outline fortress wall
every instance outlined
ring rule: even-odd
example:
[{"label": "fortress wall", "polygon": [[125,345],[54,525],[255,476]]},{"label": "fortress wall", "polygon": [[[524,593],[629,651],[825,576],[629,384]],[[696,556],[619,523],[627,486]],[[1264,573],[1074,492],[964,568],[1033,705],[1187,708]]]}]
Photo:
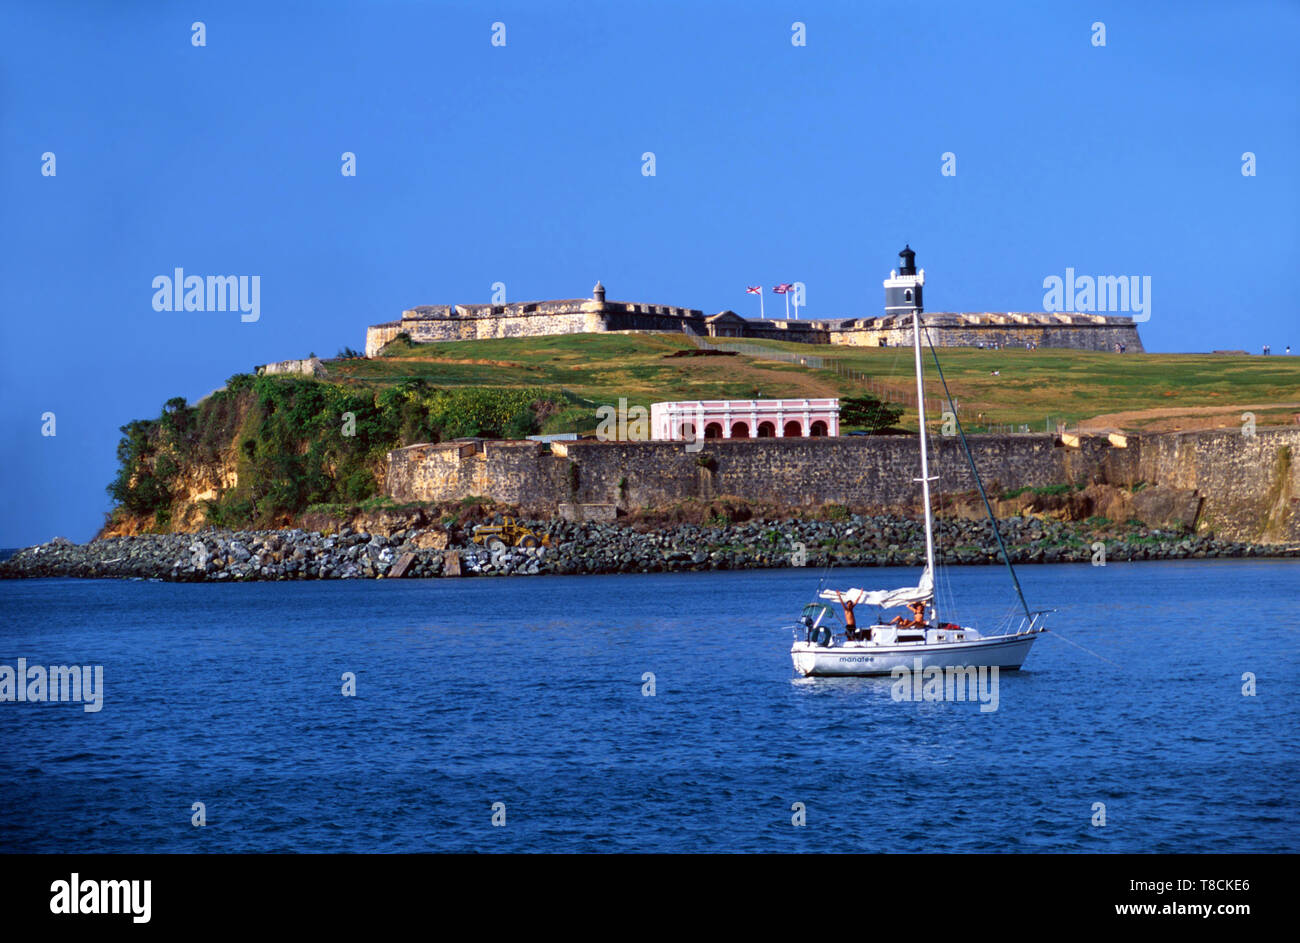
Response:
[{"label": "fortress wall", "polygon": [[[446,497],[462,497],[462,469],[461,446],[449,444],[418,444],[389,452],[387,458],[385,493],[397,500],[418,500],[442,500]],[[468,481],[472,476],[472,471],[463,477]],[[474,448],[469,448],[469,458],[473,456]]]},{"label": "fortress wall", "polygon": [[[554,454],[546,454],[539,443],[483,443],[484,452],[459,444],[412,446],[389,453],[387,493],[398,501],[441,501],[482,494],[550,515],[559,503],[616,503],[625,508],[668,504],[686,498],[709,499],[723,494],[787,504],[816,505],[829,502],[865,506],[910,507],[919,500],[917,441],[907,436],[818,439],[708,440],[700,452],[688,452],[682,444],[655,442],[602,442],[591,440],[553,443]],[[1075,474],[1084,482],[1099,462],[1067,464],[1067,451],[1050,436],[972,436],[972,450],[989,490],[1053,485]],[[934,465],[949,492],[975,488],[958,440],[939,439]],[[577,467],[576,479],[570,475],[569,463]]]},{"label": "fortress wall", "polygon": [[596,330],[626,331],[684,332],[687,324],[698,334],[707,333],[703,317],[698,311],[686,316],[661,313],[653,311],[617,311],[602,315],[600,322],[603,326]]},{"label": "fortress wall", "polygon": [[417,343],[560,335],[625,330],[665,331],[681,332],[688,323],[699,333],[704,333],[702,312],[678,307],[613,302],[605,303],[575,299],[560,301],[491,305],[424,306],[404,311],[402,321],[375,326],[367,332],[367,356],[372,356],[398,333],[405,332]]},{"label": "fortress wall", "polygon": [[[707,440],[700,452],[688,452],[682,444],[655,442],[556,442],[548,454],[540,443],[487,441],[412,446],[389,453],[386,493],[397,501],[447,501],[478,495],[517,505],[540,517],[553,516],[561,503],[614,504],[626,509],[729,495],[751,500],[812,507],[830,502],[866,508],[913,510],[920,502],[918,445],[905,435],[819,439]],[[1175,433],[1130,438],[1128,448],[1113,447],[1104,436],[1084,437],[1077,448],[1063,446],[1052,435],[974,435],[968,441],[987,490],[993,498],[1003,491],[1071,484],[1147,485],[1133,499],[1175,501],[1177,516],[1226,538],[1271,541],[1300,541],[1300,430],[1263,430],[1253,439],[1226,432]],[[932,459],[946,494],[975,487],[958,440],[938,438]]]},{"label": "fortress wall", "polygon": [[[366,355],[371,356],[403,330],[417,343],[625,331],[682,332],[687,323],[699,334],[706,334],[704,319],[634,311],[608,313],[567,311],[551,313],[504,314],[466,317],[416,318],[374,326],[367,330]],[[1009,324],[1004,325],[938,326],[931,333],[938,346],[975,346],[979,344],[1022,347],[1029,341],[1040,347],[1078,349],[1110,352],[1118,342],[1134,353],[1143,350],[1136,326],[1084,325],[1056,326]],[[885,328],[856,328],[841,330],[782,328],[751,323],[745,327],[744,336],[816,344],[838,344],[854,346],[911,346],[911,327]]]},{"label": "fortress wall", "polygon": [[[377,325],[367,331],[366,354],[372,356],[402,330],[418,343],[627,331],[707,333],[706,319],[700,310],[672,306],[579,299],[503,304],[422,306],[404,311],[401,321]],[[1136,325],[1125,320],[1084,313],[1007,312],[961,313],[935,312],[925,316],[935,342],[942,346],[1018,346],[1034,343],[1042,347],[1079,349],[1110,352],[1118,343],[1135,352],[1143,350]],[[905,346],[911,343],[910,321],[905,318],[864,318],[846,322],[784,321],[767,322],[742,318],[727,325],[729,335],[808,343],[859,346]]]},{"label": "fortress wall", "polygon": [[[617,480],[627,477],[626,495],[620,503],[627,507],[667,504],[688,497],[707,499],[725,494],[763,501],[812,506],[835,503],[858,506],[909,507],[919,501],[920,489],[916,481],[920,450],[914,438],[892,437],[843,437],[832,439],[708,440],[699,453],[689,453],[681,444],[565,442],[568,457],[580,466],[580,487],[575,499],[585,504],[618,501]],[[987,436],[970,444],[986,482],[997,480],[1000,487],[1053,484],[1063,475],[1061,457],[1050,436]],[[963,490],[975,487],[957,441],[942,440],[935,458],[935,470],[944,476],[945,490]],[[699,465],[699,456],[712,457],[712,467]]]},{"label": "fortress wall", "polygon": [[299,374],[311,376],[325,376],[327,372],[320,358],[315,357],[295,360],[289,360],[266,364],[256,368],[256,372],[260,375],[293,374]]},{"label": "fortress wall", "polygon": [[1300,429],[1259,429],[1254,437],[1247,437],[1238,429],[1144,436],[1141,440],[1138,479],[1181,489],[1194,489],[1204,498],[1198,525],[1218,532],[1229,532],[1255,539],[1300,541]]},{"label": "fortress wall", "polygon": [[831,344],[831,332],[796,322],[787,326],[784,322],[765,324],[752,322],[746,327],[745,336],[782,341],[816,344]]},{"label": "fortress wall", "polygon": [[[932,326],[930,335],[937,346],[952,347],[975,347],[982,343],[986,347],[995,343],[1003,346],[1023,348],[1029,341],[1045,348],[1063,348],[1110,352],[1117,343],[1124,344],[1129,352],[1141,352],[1143,348],[1135,325],[1052,325],[1011,323],[979,325],[969,324]],[[911,346],[912,332],[909,326],[880,329],[860,328],[828,332],[830,343],[857,346]]]},{"label": "fortress wall", "polygon": [[396,321],[367,327],[364,353],[367,358],[373,358],[383,346],[391,341],[403,330],[402,322]]},{"label": "fortress wall", "polygon": [[544,452],[542,444],[537,442],[477,440],[478,441],[415,445],[389,452],[385,493],[399,502],[457,500],[471,496],[488,496],[500,501],[523,506],[539,506],[534,500],[537,493],[548,495],[544,505],[552,513],[560,499],[551,497],[560,493],[558,482],[560,460]]},{"label": "fortress wall", "polygon": [[409,333],[413,342],[420,343],[571,334],[604,329],[590,323],[586,314],[579,311],[554,314],[499,315],[482,317],[465,317],[409,319],[402,321],[403,329]]},{"label": "fortress wall", "polygon": [[[1260,490],[1260,483],[1271,476],[1280,449],[1288,447],[1300,458],[1300,429],[1276,428],[1258,430],[1254,436],[1247,436],[1239,429],[1160,434],[1141,437],[1141,459],[1138,471],[1142,480],[1184,488],[1209,488],[1239,497]],[[1300,472],[1292,463],[1291,478],[1296,485],[1300,485]]]}]

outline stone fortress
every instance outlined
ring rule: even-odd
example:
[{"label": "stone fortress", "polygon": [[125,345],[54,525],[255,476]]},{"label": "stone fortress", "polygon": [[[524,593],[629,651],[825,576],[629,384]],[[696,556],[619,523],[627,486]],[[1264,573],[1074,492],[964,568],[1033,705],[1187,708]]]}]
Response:
[{"label": "stone fortress", "polygon": [[[911,344],[910,315],[886,312],[879,316],[797,320],[745,318],[728,309],[709,316],[699,309],[607,300],[605,287],[598,281],[590,298],[496,304],[422,306],[403,311],[401,319],[368,327],[364,355],[374,358],[383,346],[404,332],[415,343],[628,331],[681,333],[701,337],[751,338],[809,343],[866,346],[903,346]],[[1143,351],[1136,324],[1128,317],[1071,312],[938,313],[924,315],[933,342],[938,346],[1036,346],[1112,352],[1119,344],[1129,351]],[[924,283],[924,269],[917,274],[913,251],[906,247],[900,254],[902,264],[890,279],[913,277],[918,287]]]},{"label": "stone fortress", "polygon": [[[817,507],[832,504],[878,512],[913,514],[919,506],[919,442],[912,436],[844,436],[821,411],[839,407],[831,400],[669,403],[651,416],[660,433],[660,441],[586,439],[542,441],[468,439],[411,445],[388,452],[383,494],[397,504],[446,502],[484,496],[542,518],[555,514],[577,520],[611,520],[639,509],[727,498],[785,506]],[[936,438],[930,465],[949,495],[974,496],[976,484],[967,464],[967,448],[1002,516],[1072,512],[1122,521],[1136,518],[1158,527],[1212,532],[1222,538],[1269,542],[1300,541],[1300,465],[1292,458],[1300,448],[1300,429],[1281,428],[1243,437],[1237,429],[1131,435],[997,434]],[[904,249],[901,266],[886,278],[884,315],[876,318],[801,321],[744,319],[729,310],[707,317],[699,310],[606,301],[600,283],[591,300],[413,309],[398,322],[370,328],[368,356],[404,330],[417,342],[607,331],[669,331],[709,337],[775,337],[809,343],[910,347],[909,314],[923,309],[924,271],[916,269],[911,248]],[[1116,345],[1142,350],[1134,322],[1128,318],[1070,314],[945,314],[925,316],[936,345],[1007,344],[1110,350]],[[662,435],[686,417],[665,408],[676,406],[696,415],[715,408],[718,428],[693,449]]]}]

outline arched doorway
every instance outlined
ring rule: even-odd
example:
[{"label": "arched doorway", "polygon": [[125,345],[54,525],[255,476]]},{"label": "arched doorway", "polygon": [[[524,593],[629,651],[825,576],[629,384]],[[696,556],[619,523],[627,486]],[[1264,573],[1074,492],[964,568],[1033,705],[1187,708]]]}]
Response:
[{"label": "arched doorway", "polygon": [[757,437],[762,438],[768,438],[775,437],[775,425],[771,422],[765,421],[758,424]]},{"label": "arched doorway", "polygon": [[741,422],[735,422],[731,428],[731,438],[735,439],[740,438],[750,438],[750,432],[747,423]]},{"label": "arched doorway", "polygon": [[828,433],[828,428],[826,422],[819,420],[811,424],[810,436],[815,437],[825,437]]},{"label": "arched doorway", "polygon": [[722,438],[722,427],[720,423],[715,422],[711,422],[705,425],[705,439],[718,439]]},{"label": "arched doorway", "polygon": [[802,426],[800,422],[792,420],[784,423],[783,430],[783,434],[785,438],[802,437],[803,435]]},{"label": "arched doorway", "polygon": [[695,424],[692,422],[683,422],[680,427],[680,436],[683,440],[690,441],[694,441],[695,437]]}]

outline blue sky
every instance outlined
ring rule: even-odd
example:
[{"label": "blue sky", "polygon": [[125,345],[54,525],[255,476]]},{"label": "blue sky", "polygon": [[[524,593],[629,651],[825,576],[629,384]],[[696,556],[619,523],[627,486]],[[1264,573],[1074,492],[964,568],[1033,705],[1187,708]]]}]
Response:
[{"label": "blue sky", "polygon": [[[0,7],[4,54],[0,91],[0,282],[4,295],[0,373],[1,547],[92,535],[102,521],[120,426],[180,394],[193,401],[257,363],[363,346],[365,327],[419,304],[486,302],[498,280],[510,301],[585,296],[599,277],[613,298],[756,314],[745,284],[804,281],[809,316],[877,314],[896,251],[909,241],[926,271],[928,310],[1042,310],[1044,277],[1075,272],[1152,277],[1151,319],[1141,330],[1150,351],[1300,346],[1297,323],[1300,6],[1294,3],[1150,3],[877,4],[799,3],[13,3]],[[245,324],[235,312],[154,312],[152,279],[179,266],[190,274],[261,275],[261,318]],[[356,154],[357,176],[340,174],[342,152]],[[57,435],[41,436],[42,413],[55,412]],[[192,22],[205,23],[207,46],[191,45]],[[1257,176],[1241,175],[1244,151],[1256,154]],[[655,152],[656,176],[642,176],[643,152]],[[940,174],[944,152],[956,154],[956,176]],[[505,23],[505,47],[492,46],[492,23]],[[792,23],[805,23],[806,46],[792,45]],[[41,175],[43,153],[55,154],[56,176]],[[1095,21],[1105,23],[1106,46],[1092,45]]]}]

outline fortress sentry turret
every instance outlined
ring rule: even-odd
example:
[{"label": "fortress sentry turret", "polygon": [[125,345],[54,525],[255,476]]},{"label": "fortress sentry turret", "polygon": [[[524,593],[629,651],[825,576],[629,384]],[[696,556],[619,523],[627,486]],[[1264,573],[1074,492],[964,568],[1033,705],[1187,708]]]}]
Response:
[{"label": "fortress sentry turret", "polygon": [[915,266],[915,253],[908,244],[899,254],[901,261],[900,270],[890,272],[890,277],[884,281],[885,295],[885,311],[886,315],[909,314],[914,310],[923,311],[923,303],[924,269],[918,271]]},{"label": "fortress sentry turret", "polygon": [[601,281],[599,279],[593,290],[593,300],[599,303],[604,303],[605,299],[606,291]]}]

